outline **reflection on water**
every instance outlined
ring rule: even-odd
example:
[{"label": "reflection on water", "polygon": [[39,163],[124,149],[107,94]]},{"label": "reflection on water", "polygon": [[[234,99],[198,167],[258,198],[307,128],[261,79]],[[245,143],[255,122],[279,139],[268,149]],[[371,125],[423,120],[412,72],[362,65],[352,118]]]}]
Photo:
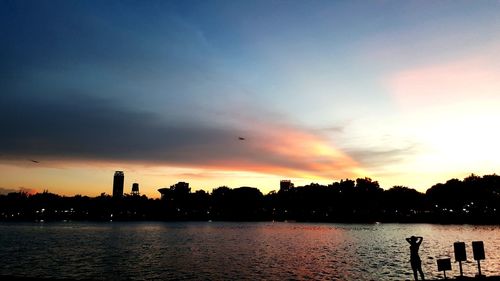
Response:
[{"label": "reflection on water", "polygon": [[[436,258],[443,256],[453,257],[453,241],[466,241],[469,262],[464,264],[464,274],[471,276],[476,273],[475,263],[472,259],[471,241],[480,240],[485,242],[486,260],[481,262],[482,272],[487,275],[500,275],[500,226],[460,226],[417,224],[376,224],[368,225],[273,223],[207,223],[202,222],[172,223],[113,223],[0,224],[0,275],[9,275],[54,278],[143,280],[160,279],[225,280],[305,280],[393,280],[412,279],[412,274],[409,259],[409,245],[404,238],[417,234],[424,237],[420,252],[426,277],[442,277],[436,270]],[[448,276],[458,275],[458,264],[453,264]]]}]

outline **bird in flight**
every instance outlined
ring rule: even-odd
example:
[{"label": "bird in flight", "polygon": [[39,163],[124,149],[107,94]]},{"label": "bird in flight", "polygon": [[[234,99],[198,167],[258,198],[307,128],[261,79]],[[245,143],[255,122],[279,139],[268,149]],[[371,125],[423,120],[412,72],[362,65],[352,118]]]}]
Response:
[{"label": "bird in flight", "polygon": [[238,139],[242,141],[246,139],[243,137],[238,137]]},{"label": "bird in flight", "polygon": [[41,163],[40,162],[36,160],[30,159],[31,162],[39,164],[37,163]]}]

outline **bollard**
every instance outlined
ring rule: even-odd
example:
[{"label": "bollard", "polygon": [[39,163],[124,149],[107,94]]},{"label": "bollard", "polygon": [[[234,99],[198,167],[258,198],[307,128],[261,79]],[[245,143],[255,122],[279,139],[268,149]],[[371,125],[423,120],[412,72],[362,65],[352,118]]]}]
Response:
[{"label": "bollard", "polygon": [[438,271],[443,271],[444,277],[444,279],[447,279],[446,272],[446,270],[451,270],[451,263],[450,258],[445,258],[443,259],[438,259],[437,261]]},{"label": "bollard", "polygon": [[455,242],[454,245],[454,247],[455,261],[458,261],[459,263],[460,277],[463,277],[463,273],[462,266],[461,262],[467,260],[466,255],[465,243],[463,242]]},{"label": "bollard", "polygon": [[480,260],[484,260],[485,258],[484,246],[483,241],[474,241],[472,242],[473,254],[474,260],[476,260],[478,264],[478,275],[476,276],[482,276],[481,272],[480,261]]}]

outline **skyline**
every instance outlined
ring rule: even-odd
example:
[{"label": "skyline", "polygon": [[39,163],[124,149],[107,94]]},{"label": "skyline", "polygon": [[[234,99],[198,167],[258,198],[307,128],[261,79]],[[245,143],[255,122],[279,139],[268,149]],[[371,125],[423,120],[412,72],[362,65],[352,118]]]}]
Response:
[{"label": "skyline", "polygon": [[488,1],[371,1],[334,2],[330,1],[168,1],[131,2],[127,1],[53,1],[49,2],[0,0],[0,7],[0,75],[0,189],[16,190],[20,187],[66,195],[111,193],[112,173],[117,170],[125,170],[125,192],[137,181],[147,197],[158,197],[157,189],[184,180],[197,189],[211,190],[221,185],[260,187],[263,193],[278,189],[280,179],[290,179],[298,185],[316,182],[325,184],[345,178],[370,177],[386,189],[398,184],[424,191],[435,183],[474,174],[492,174],[500,170],[500,135],[495,128],[500,122],[500,61],[496,55],[500,50],[500,2]]}]

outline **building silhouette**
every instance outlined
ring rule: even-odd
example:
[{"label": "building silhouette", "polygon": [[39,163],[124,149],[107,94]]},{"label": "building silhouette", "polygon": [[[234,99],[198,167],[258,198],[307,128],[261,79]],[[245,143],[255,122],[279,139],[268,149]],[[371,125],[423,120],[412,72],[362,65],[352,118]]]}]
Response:
[{"label": "building silhouette", "polygon": [[286,192],[293,188],[294,186],[294,184],[290,181],[292,180],[281,180],[280,183],[280,191],[282,192]]},{"label": "building silhouette", "polygon": [[187,196],[190,192],[191,190],[189,187],[189,183],[185,182],[179,182],[175,184],[170,186],[170,188],[161,188],[157,190],[159,191],[161,195],[161,199],[164,199],[169,200],[175,197],[180,198],[178,197],[183,197]]},{"label": "building silhouette", "polygon": [[113,186],[113,198],[122,198],[123,194],[124,186],[124,175],[123,171],[116,171],[114,175]]},{"label": "building silhouette", "polygon": [[140,195],[139,190],[139,184],[137,183],[133,183],[132,186],[131,194],[135,196],[139,196]]},{"label": "building silhouette", "polygon": [[180,190],[188,192],[190,192],[189,183],[185,182],[179,182],[177,183],[170,188],[172,188],[176,190]]}]

